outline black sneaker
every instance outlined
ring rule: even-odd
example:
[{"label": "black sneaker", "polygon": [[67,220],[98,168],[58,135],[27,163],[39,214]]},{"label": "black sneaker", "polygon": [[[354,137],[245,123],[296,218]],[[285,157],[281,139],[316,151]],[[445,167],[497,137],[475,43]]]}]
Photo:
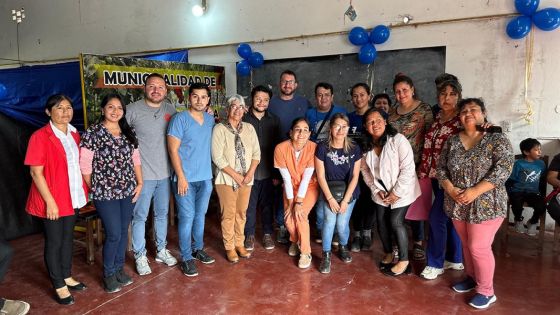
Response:
[{"label": "black sneaker", "polygon": [[353,252],[360,252],[361,248],[362,238],[359,236],[354,236],[352,241],[351,250]]},{"label": "black sneaker", "polygon": [[210,264],[215,262],[215,259],[207,254],[203,249],[202,249],[194,251],[193,253],[193,257],[198,260],[204,264]]},{"label": "black sneaker", "polygon": [[193,259],[189,259],[191,260],[181,262],[180,267],[182,271],[185,275],[189,277],[193,277],[198,275],[198,272],[195,264],[195,260]]},{"label": "black sneaker", "polygon": [[278,230],[277,237],[277,242],[281,244],[288,244],[289,242],[289,234],[287,230],[284,226],[280,226],[280,229]]},{"label": "black sneaker", "polygon": [[104,288],[107,293],[113,293],[118,292],[122,289],[122,285],[117,281],[116,274],[113,275],[108,277],[103,278]]},{"label": "black sneaker", "polygon": [[119,269],[115,275],[116,276],[116,280],[121,284],[122,287],[127,286],[133,283],[133,281],[130,276],[125,273],[123,269]]},{"label": "black sneaker", "polygon": [[340,245],[339,248],[339,254],[342,261],[346,263],[350,263],[352,260],[352,258],[347,246],[343,245]]},{"label": "black sneaker", "polygon": [[361,250],[363,251],[367,251],[371,250],[371,247],[373,242],[371,236],[364,236],[362,242]]},{"label": "black sneaker", "polygon": [[331,252],[323,252],[322,258],[319,269],[320,273],[321,273],[325,274],[330,273],[331,261]]}]

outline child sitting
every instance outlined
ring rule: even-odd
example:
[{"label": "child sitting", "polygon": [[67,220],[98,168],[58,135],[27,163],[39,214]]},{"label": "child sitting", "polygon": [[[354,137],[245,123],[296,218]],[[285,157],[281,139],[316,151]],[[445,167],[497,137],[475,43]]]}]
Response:
[{"label": "child sitting", "polygon": [[[544,200],[544,196],[542,196],[539,189],[541,182],[546,179],[546,164],[540,159],[541,155],[541,143],[537,140],[532,138],[528,138],[520,142],[520,149],[523,155],[523,159],[516,160],[513,167],[512,173],[507,183],[510,201],[515,221],[515,230],[520,233],[526,233],[531,236],[537,235],[537,225],[539,218],[546,210]],[[527,230],[524,228],[522,215],[524,202],[534,208],[533,215],[527,222]]]}]

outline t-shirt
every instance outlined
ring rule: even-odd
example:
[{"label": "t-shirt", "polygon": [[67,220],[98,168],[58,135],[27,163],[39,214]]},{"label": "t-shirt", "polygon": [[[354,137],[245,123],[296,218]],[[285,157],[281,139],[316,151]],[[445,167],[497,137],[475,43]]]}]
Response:
[{"label": "t-shirt", "polygon": [[268,111],[278,117],[280,121],[281,140],[285,140],[289,138],[288,134],[292,123],[294,119],[301,117],[305,117],[305,113],[311,106],[310,102],[302,96],[296,95],[290,100],[283,100],[277,96],[272,97],[269,104]]},{"label": "t-shirt", "polygon": [[[348,184],[353,178],[353,171],[355,162],[361,159],[362,156],[360,148],[355,144],[348,154],[342,149],[333,149],[329,150],[327,143],[319,143],[315,155],[319,160],[323,161],[325,170],[325,177],[327,181],[344,181]],[[355,200],[360,194],[359,185],[357,185],[352,195]]]},{"label": "t-shirt", "polygon": [[553,171],[558,172],[558,177],[556,178],[560,179],[560,154],[559,154],[555,156],[554,157],[549,166],[549,171]]},{"label": "t-shirt", "polygon": [[211,150],[212,130],[215,124],[213,116],[203,112],[203,122],[201,126],[191,115],[187,110],[174,115],[170,123],[167,134],[176,138],[181,141],[179,148],[179,155],[184,174],[188,182],[194,182],[212,179],[211,156]]},{"label": "t-shirt", "polygon": [[528,161],[524,159],[518,159],[514,163],[512,172],[509,179],[512,181],[511,192],[518,192],[539,193],[539,184],[542,176],[544,176],[546,169],[546,167],[543,160]]},{"label": "t-shirt", "polygon": [[312,108],[307,111],[305,116],[310,123],[310,129],[314,132],[311,139],[316,142],[323,140],[328,139],[329,130],[330,130],[329,123],[330,122],[326,121],[319,135],[319,129],[322,123],[325,118],[328,120],[336,113],[347,113],[346,109],[339,106],[333,104],[333,108],[331,113],[329,117],[327,117],[328,111],[323,113],[318,111],[317,108]]},{"label": "t-shirt", "polygon": [[363,126],[363,115],[359,115],[355,110],[354,112],[348,113],[349,122],[350,128],[348,134],[352,137],[358,137],[362,134],[364,129]]},{"label": "t-shirt", "polygon": [[158,109],[150,106],[146,104],[144,99],[139,100],[126,106],[126,118],[129,124],[135,129],[139,144],[139,149],[141,157],[143,180],[160,180],[170,176],[170,163],[168,159],[166,137],[168,124],[172,117],[176,112],[175,107],[165,100]]}]

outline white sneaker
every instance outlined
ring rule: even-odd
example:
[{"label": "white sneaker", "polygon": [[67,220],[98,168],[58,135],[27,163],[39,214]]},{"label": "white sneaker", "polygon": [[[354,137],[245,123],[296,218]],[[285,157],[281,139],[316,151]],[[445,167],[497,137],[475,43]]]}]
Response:
[{"label": "white sneaker", "polygon": [[437,278],[440,275],[444,273],[444,269],[440,268],[430,267],[432,266],[426,266],[425,268],[420,275],[425,279],[428,280],[433,280]]},{"label": "white sneaker", "polygon": [[168,266],[173,266],[177,264],[177,259],[171,255],[170,251],[165,248],[157,252],[155,260],[157,262],[166,264]]},{"label": "white sneaker", "polygon": [[30,308],[30,307],[29,303],[23,301],[15,300],[11,300],[5,299],[4,301],[4,305],[0,311],[1,314],[16,315],[23,315],[27,314]]},{"label": "white sneaker", "polygon": [[526,233],[525,227],[524,226],[523,221],[516,221],[515,224],[515,231],[519,233]]},{"label": "white sneaker", "polygon": [[302,269],[305,269],[310,267],[311,265],[312,258],[311,254],[301,254],[300,257],[298,264],[298,267]]},{"label": "white sneaker", "polygon": [[151,269],[148,263],[148,260],[146,256],[144,255],[135,260],[136,265],[136,269],[139,275],[147,275],[151,273]]},{"label": "white sneaker", "polygon": [[533,224],[528,221],[527,222],[527,231],[526,233],[530,236],[536,236],[537,234],[537,229],[538,223]]},{"label": "white sneaker", "polygon": [[444,269],[462,270],[464,270],[464,265],[461,263],[455,263],[448,261],[444,261]]}]

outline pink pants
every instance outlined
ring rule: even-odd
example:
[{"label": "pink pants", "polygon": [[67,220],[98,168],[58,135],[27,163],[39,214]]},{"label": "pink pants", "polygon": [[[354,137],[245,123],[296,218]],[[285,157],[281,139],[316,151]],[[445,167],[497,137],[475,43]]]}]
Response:
[{"label": "pink pants", "polygon": [[500,227],[504,218],[496,218],[492,220],[484,221],[479,224],[473,224],[458,220],[453,220],[454,226],[462,242],[463,258],[467,275],[474,279],[477,283],[476,292],[486,296],[490,296],[494,295],[493,282],[493,278],[495,266],[495,261],[491,246],[493,242],[496,233]]}]

